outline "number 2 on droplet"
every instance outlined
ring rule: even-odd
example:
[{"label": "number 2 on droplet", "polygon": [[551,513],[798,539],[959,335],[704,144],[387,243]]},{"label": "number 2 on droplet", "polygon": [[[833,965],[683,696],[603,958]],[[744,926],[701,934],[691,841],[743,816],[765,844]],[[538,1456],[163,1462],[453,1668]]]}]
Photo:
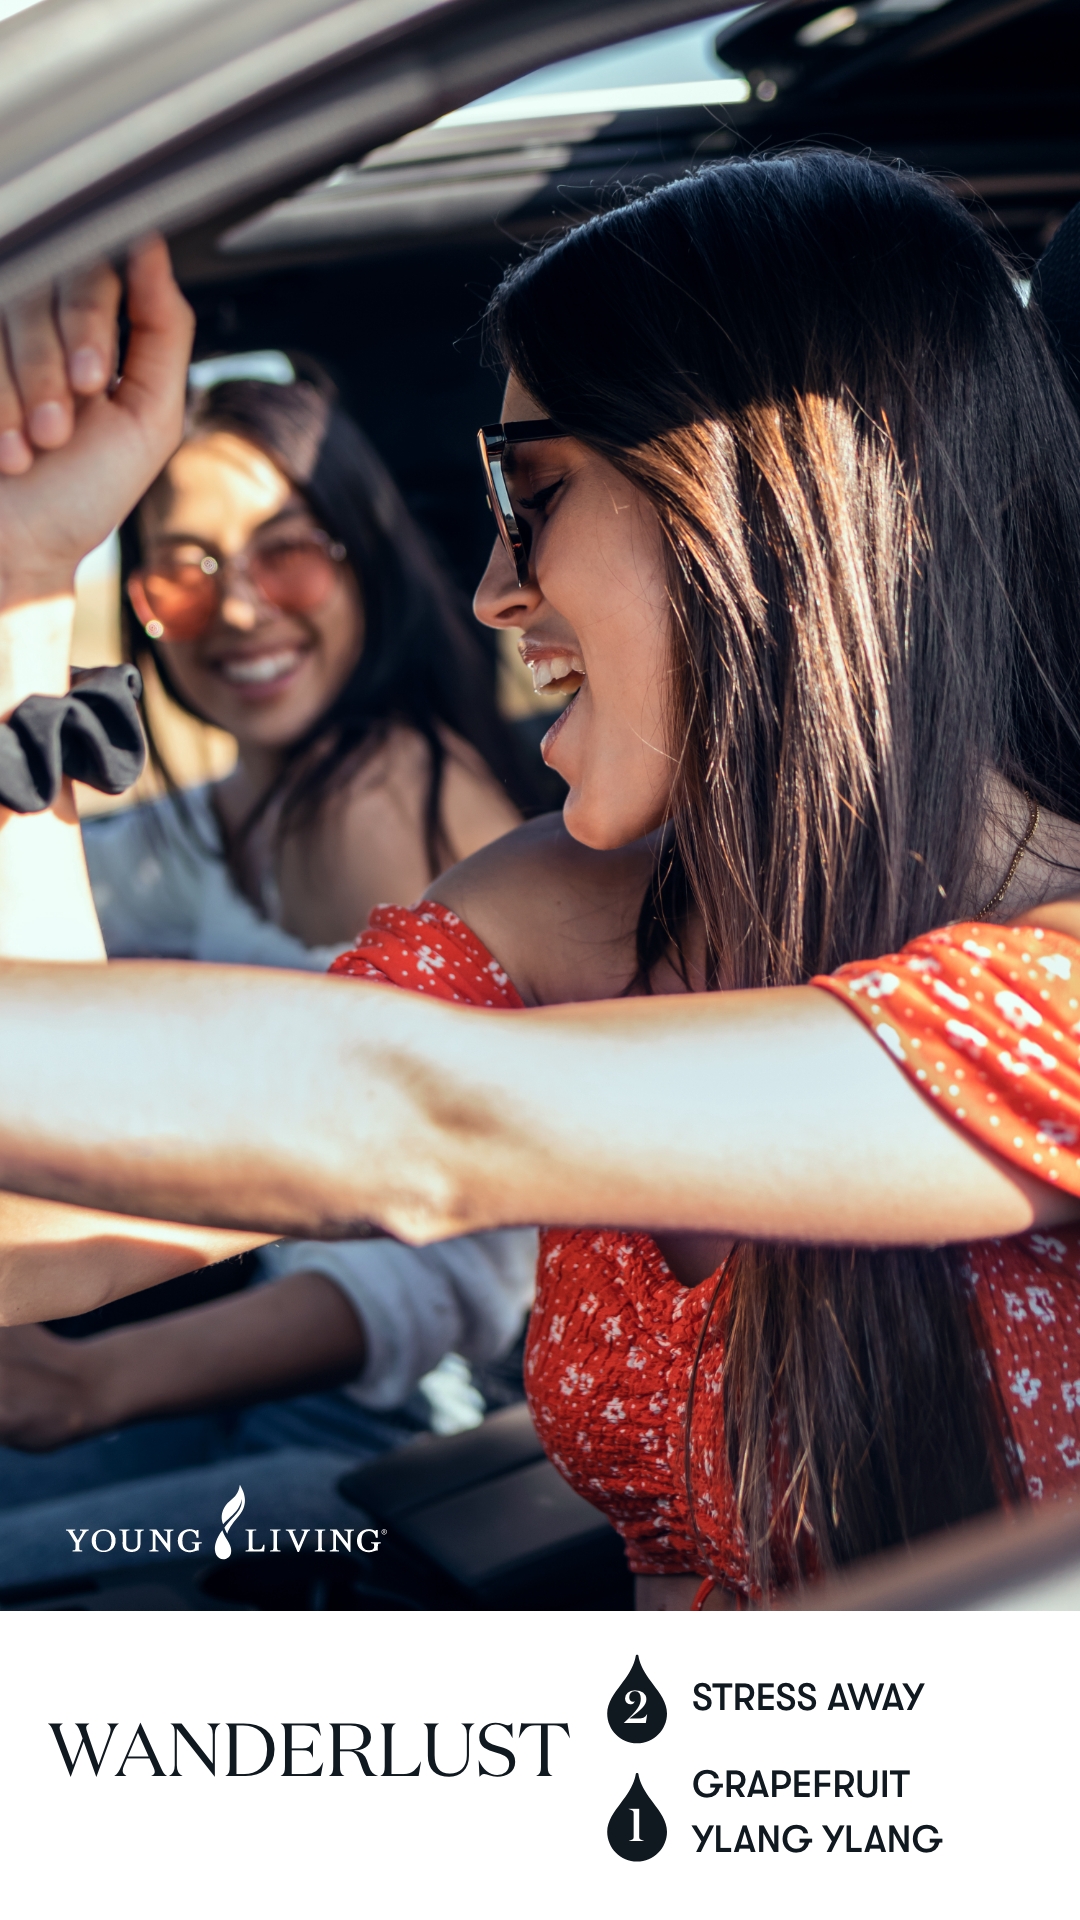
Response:
[{"label": "number 2 on droplet", "polygon": [[631,1705],[633,1710],[624,1723],[628,1725],[647,1724],[647,1715],[645,1711],[646,1693],[639,1689],[630,1689],[624,1696],[625,1703]]}]

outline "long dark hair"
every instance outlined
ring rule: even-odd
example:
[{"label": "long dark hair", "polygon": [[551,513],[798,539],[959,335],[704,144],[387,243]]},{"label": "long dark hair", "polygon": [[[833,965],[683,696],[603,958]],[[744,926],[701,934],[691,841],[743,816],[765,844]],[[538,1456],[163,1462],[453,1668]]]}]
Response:
[{"label": "long dark hair", "polygon": [[[893,952],[919,933],[979,909],[988,767],[1073,821],[1080,810],[1080,433],[1047,344],[991,241],[950,194],[908,171],[817,150],[704,170],[584,225],[515,269],[496,295],[491,318],[498,349],[545,412],[610,460],[653,500],[665,535],[673,641],[670,737],[679,744],[668,840],[643,909],[638,952],[646,970],[692,908],[703,922],[712,985],[733,988],[800,983],[851,960]],[[1023,1488],[961,1271],[947,1251],[808,1248],[741,1245],[723,1337],[725,1443],[756,1581],[764,1588],[789,1568],[834,1565],[1019,1495]]]},{"label": "long dark hair", "polygon": [[[320,525],[344,545],[364,602],[365,634],[362,655],[336,700],[288,751],[281,775],[248,823],[249,829],[275,798],[282,798],[279,834],[314,817],[325,798],[354,772],[360,758],[380,743],[393,723],[409,725],[427,742],[431,766],[424,814],[426,847],[433,878],[450,854],[439,804],[445,756],[444,729],[450,729],[475,748],[522,812],[535,808],[536,796],[524,757],[496,707],[492,671],[475,632],[379,456],[359,428],[336,403],[329,386],[305,377],[287,385],[237,379],[213,386],[191,411],[189,433],[230,432],[261,448],[307,502]],[[152,642],[124,595],[125,654],[138,666],[150,658],[170,698],[201,720],[169,675],[168,649]],[[121,570],[124,583],[143,561],[138,508],[121,528]],[[149,728],[152,757],[169,785],[173,784],[160,749]]]}]

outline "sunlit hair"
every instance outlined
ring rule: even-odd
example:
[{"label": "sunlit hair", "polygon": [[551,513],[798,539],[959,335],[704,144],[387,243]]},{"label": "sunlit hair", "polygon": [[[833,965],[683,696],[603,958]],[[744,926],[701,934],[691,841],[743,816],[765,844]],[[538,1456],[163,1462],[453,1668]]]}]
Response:
[{"label": "sunlit hair", "polygon": [[[259,804],[249,828],[280,798],[279,835],[311,819],[381,744],[392,726],[402,723],[421,735],[428,746],[430,769],[424,814],[426,847],[432,878],[453,855],[444,828],[441,802],[447,728],[474,747],[523,812],[536,806],[535,785],[516,742],[496,709],[493,672],[471,622],[372,444],[318,379],[299,379],[289,386],[248,379],[219,383],[198,399],[189,418],[189,437],[219,432],[235,434],[263,451],[307,503],[319,524],[344,546],[359,587],[364,613],[364,646],[359,660],[336,699],[288,750],[281,775]],[[169,673],[169,649],[147,636],[124,595],[126,652],[138,665],[149,657],[170,696],[187,711],[193,711]],[[123,580],[142,564],[140,509],[120,529]],[[169,784],[169,770],[151,734],[153,756]],[[167,471],[154,486],[167,487]]]},{"label": "sunlit hair", "polygon": [[[674,772],[671,826],[638,928],[642,980],[664,950],[678,954],[681,923],[692,906],[704,924],[711,984],[731,988],[800,983],[849,961],[893,952],[918,933],[975,912],[1002,877],[984,864],[991,768],[1056,812],[1080,820],[1080,433],[1044,338],[989,238],[949,193],[909,171],[819,151],[720,165],[668,186],[581,227],[518,267],[498,291],[490,320],[501,355],[545,412],[610,460],[653,500],[666,541],[671,612],[670,723]],[[956,1260],[941,1250],[836,1250],[744,1244],[734,1257],[733,1305],[723,1339],[726,1445],[757,1580],[840,1562],[978,1511],[1021,1490],[1014,1455]],[[776,1177],[782,1181],[785,1116],[777,1090]]]}]

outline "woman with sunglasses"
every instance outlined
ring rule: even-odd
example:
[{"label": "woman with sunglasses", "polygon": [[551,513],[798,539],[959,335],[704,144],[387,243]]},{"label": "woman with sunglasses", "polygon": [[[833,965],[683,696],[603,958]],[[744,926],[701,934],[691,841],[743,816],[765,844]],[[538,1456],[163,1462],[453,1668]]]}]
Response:
[{"label": "woman with sunglasses", "polygon": [[[56,1198],[325,1233],[368,1216],[413,1239],[528,1216],[546,1223],[527,1366],[530,1402],[553,1459],[622,1529],[648,1605],[751,1601],[827,1567],[1004,1502],[1066,1494],[1080,1469],[1080,992],[1080,686],[1080,431],[1038,323],[988,239],[953,198],[913,175],[821,152],[710,168],[579,228],[517,269],[496,299],[495,334],[510,370],[503,420],[544,434],[486,447],[504,530],[477,597],[484,618],[523,629],[525,658],[578,691],[544,747],[570,788],[562,822],[530,824],[436,882],[425,911],[381,914],[336,972],[423,990],[349,995],[348,980],[244,982],[211,997],[194,981],[27,969],[10,979],[0,1030],[19,1088],[0,1090],[0,1165],[8,1182]],[[124,1117],[133,1067],[75,1137],[125,1029],[157,1058],[166,1005],[171,1047],[194,1056],[138,1125]],[[317,1092],[296,1077],[289,1128],[270,1126],[257,1107],[258,1036],[267,1025],[321,1060]],[[202,1129],[197,1080],[217,1047],[230,1054]],[[243,1179],[227,1183],[213,1162],[228,1138],[245,1141]],[[90,1026],[90,1058],[59,1056]]]},{"label": "woman with sunglasses", "polygon": [[[109,956],[151,955],[324,970],[382,898],[416,898],[439,869],[516,825],[531,790],[514,741],[498,715],[480,650],[381,460],[325,388],[303,379],[287,385],[237,380],[211,387],[191,413],[184,442],[121,530],[127,655],[189,712],[234,736],[236,771],[214,785],[179,792],[154,744],[169,789],[159,802],[85,822],[84,840],[95,901]],[[496,1361],[515,1340],[532,1287],[536,1233],[526,1229],[479,1236],[420,1251],[377,1238],[333,1244],[287,1243],[257,1257],[258,1285],[228,1297],[186,1308],[71,1340],[36,1326],[0,1332],[0,1509],[165,1472],[183,1479],[153,1489],[154,1510],[171,1514],[181,1499],[215,1502],[201,1469],[210,1461],[302,1448],[315,1457],[292,1465],[293,1496],[304,1523],[332,1524],[325,1497],[343,1465],[401,1443],[435,1421],[442,1430],[477,1419],[483,1407],[465,1363]],[[32,1509],[0,1528],[0,1583],[40,1575],[10,1534],[39,1552]],[[130,1506],[112,1501],[101,1524],[128,1525]]]},{"label": "woman with sunglasses", "polygon": [[180,707],[234,736],[238,755],[235,772],[212,787],[89,827],[88,857],[109,952],[325,966],[383,898],[415,898],[439,871],[515,825],[534,800],[533,785],[494,701],[490,668],[388,473],[366,439],[325,390],[303,378],[289,385],[242,379],[212,386],[195,408],[184,443],[121,531],[128,657],[152,666]]}]

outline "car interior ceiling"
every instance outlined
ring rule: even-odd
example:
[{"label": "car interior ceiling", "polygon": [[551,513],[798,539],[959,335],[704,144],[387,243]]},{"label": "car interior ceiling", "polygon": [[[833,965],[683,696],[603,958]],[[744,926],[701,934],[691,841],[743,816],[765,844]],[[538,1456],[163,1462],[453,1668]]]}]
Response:
[{"label": "car interior ceiling", "polygon": [[683,0],[521,0],[511,10],[500,0],[392,0],[373,8],[363,0],[239,0],[224,8],[210,0],[111,0],[107,7],[86,8],[82,0],[16,0],[13,12],[0,19],[0,299],[11,300],[157,226],[176,236],[201,227],[207,234],[438,116],[549,62],[695,16],[695,7]]},{"label": "car interior ceiling", "polygon": [[[1075,0],[945,0],[874,0],[823,15],[820,5],[758,6],[719,30],[718,52],[746,83],[746,102],[627,111],[579,111],[518,119],[509,101],[505,121],[435,125],[382,148],[262,213],[215,221],[176,237],[177,266],[198,315],[198,357],[275,346],[317,357],[370,432],[462,588],[471,589],[486,554],[491,528],[472,470],[474,427],[498,408],[498,376],[483,364],[480,322],[487,296],[523,245],[690,167],[815,139],[928,167],[948,179],[1012,252],[1020,274],[1027,273],[1080,191],[1080,127],[1068,53],[1080,16]],[[802,44],[822,18],[842,24],[823,41]]]}]

